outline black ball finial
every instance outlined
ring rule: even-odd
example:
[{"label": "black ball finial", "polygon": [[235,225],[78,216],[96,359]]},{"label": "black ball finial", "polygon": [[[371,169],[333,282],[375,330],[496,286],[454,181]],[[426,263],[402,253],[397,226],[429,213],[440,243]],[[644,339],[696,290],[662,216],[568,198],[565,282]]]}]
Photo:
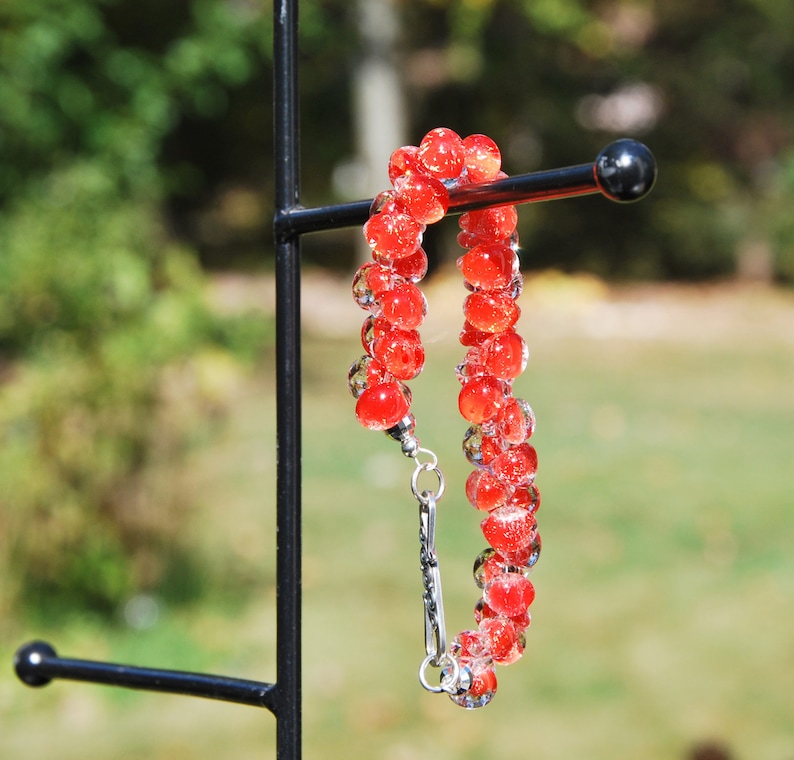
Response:
[{"label": "black ball finial", "polygon": [[16,674],[23,683],[33,687],[38,687],[46,685],[51,682],[51,678],[41,674],[38,668],[45,659],[57,657],[55,650],[46,642],[34,641],[20,647],[15,654],[14,663]]},{"label": "black ball finial", "polygon": [[596,158],[595,167],[596,180],[602,193],[612,200],[620,202],[632,202],[640,199],[649,193],[655,183],[657,171],[655,158],[649,149],[640,142],[630,139],[620,139],[608,145]]}]

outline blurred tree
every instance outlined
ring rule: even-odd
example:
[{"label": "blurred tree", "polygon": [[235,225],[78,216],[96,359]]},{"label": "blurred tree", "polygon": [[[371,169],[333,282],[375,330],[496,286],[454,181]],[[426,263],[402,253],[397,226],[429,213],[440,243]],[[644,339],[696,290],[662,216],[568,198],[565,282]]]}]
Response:
[{"label": "blurred tree", "polygon": [[619,136],[636,136],[651,146],[661,166],[660,180],[653,196],[628,212],[605,202],[589,200],[550,204],[523,215],[522,240],[529,250],[528,266],[590,269],[605,276],[703,278],[732,274],[737,246],[749,233],[769,240],[770,230],[750,230],[747,223],[770,190],[785,171],[785,149],[792,137],[792,106],[786,98],[794,64],[794,48],[786,31],[794,21],[794,5],[753,0],[733,0],[723,4],[611,0],[596,3],[583,0],[520,1],[514,0],[404,2],[406,31],[410,36],[406,69],[418,131],[445,122],[464,132],[476,130],[491,133],[505,148],[505,164],[512,173],[590,160],[604,143]]},{"label": "blurred tree", "polygon": [[[261,348],[268,328],[266,322],[217,317],[204,300],[204,283],[193,253],[175,244],[162,223],[161,204],[169,195],[175,171],[162,165],[162,146],[183,115],[222,113],[227,90],[251,77],[259,38],[247,30],[253,9],[216,2],[175,3],[163,17],[172,28],[165,34],[158,27],[124,20],[128,5],[97,0],[71,1],[6,2],[0,28],[0,63],[6,75],[0,83],[0,359],[0,509],[0,609],[21,594],[32,608],[51,609],[54,604],[110,612],[134,590],[145,589],[187,598],[199,591],[201,574],[188,572],[183,529],[190,489],[166,476],[167,468],[180,461],[194,436],[220,411],[245,359]],[[138,6],[141,21],[156,8]],[[174,584],[174,578],[192,578],[191,584]]]}]

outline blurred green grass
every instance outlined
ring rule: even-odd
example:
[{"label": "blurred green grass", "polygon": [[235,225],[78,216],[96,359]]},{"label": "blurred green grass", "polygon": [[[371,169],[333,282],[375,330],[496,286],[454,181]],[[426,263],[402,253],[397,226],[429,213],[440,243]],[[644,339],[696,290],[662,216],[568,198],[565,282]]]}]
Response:
[{"label": "blurred green grass", "polygon": [[[434,760],[502,755],[544,758],[684,758],[697,741],[718,740],[742,759],[779,760],[794,757],[791,696],[794,677],[794,561],[790,548],[794,527],[794,385],[794,298],[774,291],[654,291],[639,295],[568,293],[549,286],[524,293],[522,330],[534,354],[515,390],[537,410],[543,552],[534,576],[538,592],[524,660],[500,672],[499,694],[487,709],[468,713],[420,689],[415,673],[423,654],[416,506],[409,492],[411,465],[386,438],[357,428],[344,382],[348,365],[360,353],[355,336],[307,335],[304,352],[304,675],[306,756]],[[254,603],[215,598],[201,608],[161,612],[158,624],[140,631],[121,624],[109,630],[89,620],[53,621],[51,630],[29,632],[11,620],[1,627],[7,663],[15,645],[33,636],[49,637],[62,654],[202,670],[269,680],[274,677],[274,386],[270,366],[242,392],[225,433],[195,452],[189,465],[200,497],[192,523],[193,540],[209,558],[213,544],[232,544],[245,572],[260,573],[262,590]],[[152,758],[275,757],[271,716],[249,708],[61,683],[34,692],[17,684],[8,667],[0,676],[0,758]],[[468,471],[459,448],[464,426],[456,414],[454,367],[461,354],[451,332],[433,328],[426,372],[412,384],[421,441],[437,452],[450,485],[439,512],[439,546],[450,635],[472,624],[471,610],[478,596],[470,575],[471,561],[484,545],[476,513],[466,504],[461,487]]]}]

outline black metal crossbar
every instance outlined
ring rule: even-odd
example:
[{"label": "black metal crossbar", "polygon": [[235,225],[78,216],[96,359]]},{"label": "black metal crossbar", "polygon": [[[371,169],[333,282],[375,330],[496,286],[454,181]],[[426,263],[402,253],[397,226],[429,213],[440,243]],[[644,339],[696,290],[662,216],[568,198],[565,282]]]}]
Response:
[{"label": "black metal crossbar", "polygon": [[14,661],[17,676],[29,686],[43,686],[58,678],[136,689],[156,690],[161,692],[194,696],[267,708],[275,713],[277,701],[274,684],[267,684],[249,680],[180,671],[145,668],[116,664],[58,657],[54,649],[48,643],[36,641],[24,646],[17,651]]},{"label": "black metal crossbar", "polygon": [[[451,189],[449,212],[454,214],[493,206],[520,204],[594,194],[601,194],[612,200],[625,203],[639,200],[649,193],[656,181],[656,162],[649,149],[643,144],[631,139],[621,139],[610,144],[600,152],[594,163],[517,175],[487,183],[467,185]],[[286,240],[296,235],[364,224],[370,214],[372,199],[322,207],[306,208],[297,205],[280,209],[275,218],[276,239]]]},{"label": "black metal crossbar", "polygon": [[[268,683],[211,675],[131,666],[59,657],[51,645],[38,640],[22,646],[15,655],[16,674],[27,685],[37,687],[62,679],[193,696],[264,707],[276,716],[277,760],[298,760],[301,756],[302,719],[301,670],[301,534],[301,428],[300,239],[303,234],[362,224],[369,215],[371,200],[306,209],[300,205],[300,131],[298,83],[298,0],[274,0],[274,84],[276,296],[277,466],[277,597],[276,606],[277,648],[276,683]],[[451,213],[501,205],[525,203],[599,193],[617,202],[637,201],[650,191],[656,179],[656,164],[648,148],[632,140],[619,140],[606,147],[592,164],[520,175],[488,183],[465,186],[451,191]]]}]

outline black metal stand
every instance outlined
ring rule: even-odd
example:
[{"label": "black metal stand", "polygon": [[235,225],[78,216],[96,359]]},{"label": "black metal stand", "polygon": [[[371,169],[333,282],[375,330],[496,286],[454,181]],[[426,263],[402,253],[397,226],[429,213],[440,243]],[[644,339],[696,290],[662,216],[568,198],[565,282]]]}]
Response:
[{"label": "black metal stand", "polygon": [[[298,0],[274,0],[275,203],[277,358],[277,671],[275,684],[218,676],[62,658],[46,642],[34,641],[19,648],[14,659],[17,676],[29,686],[43,686],[58,678],[131,688],[202,697],[266,708],[277,717],[277,757],[281,760],[296,760],[301,757],[301,424],[300,237],[306,233],[362,224],[367,219],[372,200],[315,208],[300,206],[300,132],[298,93]],[[594,163],[512,177],[490,183],[462,187],[451,193],[451,212],[599,193],[619,202],[637,201],[650,191],[656,179],[656,164],[648,148],[632,140],[617,140],[602,151]]]}]

